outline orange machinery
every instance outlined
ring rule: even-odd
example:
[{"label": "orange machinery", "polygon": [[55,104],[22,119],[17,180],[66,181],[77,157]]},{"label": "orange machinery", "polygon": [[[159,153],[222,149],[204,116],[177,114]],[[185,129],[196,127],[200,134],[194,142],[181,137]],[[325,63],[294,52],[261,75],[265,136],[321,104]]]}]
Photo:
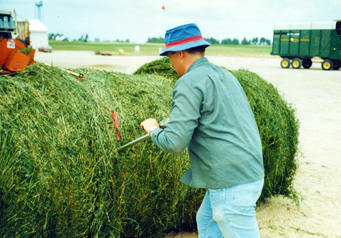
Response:
[{"label": "orange machinery", "polygon": [[[12,34],[15,30],[15,24],[11,12],[4,11],[0,11],[0,73],[12,73],[25,70],[26,66],[34,62],[34,58],[35,50],[28,50],[26,45],[23,41],[16,39],[12,39]],[[29,52],[26,54],[22,53],[24,52]],[[29,41],[25,42],[28,43]]]}]

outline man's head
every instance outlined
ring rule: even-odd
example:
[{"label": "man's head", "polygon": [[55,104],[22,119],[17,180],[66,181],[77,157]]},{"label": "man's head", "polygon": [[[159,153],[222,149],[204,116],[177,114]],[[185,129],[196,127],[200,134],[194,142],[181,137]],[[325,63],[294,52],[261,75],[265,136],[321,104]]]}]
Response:
[{"label": "man's head", "polygon": [[196,47],[181,51],[174,52],[172,51],[168,51],[167,54],[171,61],[171,65],[172,65],[179,76],[183,76],[187,71],[191,64],[197,60],[205,56],[205,48],[207,47],[202,46],[198,46],[200,47]]},{"label": "man's head", "polygon": [[171,60],[172,65],[177,72],[179,76],[184,75],[191,64],[196,60],[204,56],[206,47],[211,46],[208,42],[204,40],[198,27],[196,24],[186,24],[166,31],[165,39],[166,49],[159,55],[163,56],[167,55]]},{"label": "man's head", "polygon": [[176,52],[190,49],[200,47],[205,48],[211,45],[208,42],[204,40],[201,34],[201,32],[197,25],[193,23],[189,24],[183,25],[167,30],[165,36],[165,50],[159,55],[163,56],[167,56],[167,52]]},{"label": "man's head", "polygon": [[26,46],[29,46],[31,42],[30,39],[30,38],[28,35],[25,39]]}]

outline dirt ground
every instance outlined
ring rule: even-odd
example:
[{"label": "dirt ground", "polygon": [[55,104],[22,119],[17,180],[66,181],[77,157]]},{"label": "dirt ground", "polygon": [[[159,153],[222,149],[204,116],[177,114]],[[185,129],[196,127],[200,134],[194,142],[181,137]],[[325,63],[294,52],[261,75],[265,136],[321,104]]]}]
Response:
[{"label": "dirt ground", "polygon": [[[297,116],[300,121],[300,146],[299,167],[294,183],[295,188],[302,198],[299,207],[290,199],[279,197],[272,198],[266,203],[257,208],[257,217],[260,229],[261,237],[266,238],[282,237],[295,238],[317,237],[328,238],[341,238],[341,95],[341,70],[335,71],[325,71],[321,69],[321,64],[314,62],[311,69],[282,69],[279,64],[281,58],[272,56],[255,58],[239,57],[215,57],[207,57],[211,62],[229,69],[238,69],[243,68],[253,71],[278,88],[283,97],[297,109]],[[56,51],[52,53],[36,53],[36,60],[58,66],[71,68],[78,67],[89,67],[122,72],[130,74],[143,64],[159,58],[158,56],[147,57],[141,56],[102,56],[96,55],[92,52],[78,52]],[[187,233],[183,234],[171,234],[167,237],[186,238],[198,237],[196,233]]]}]

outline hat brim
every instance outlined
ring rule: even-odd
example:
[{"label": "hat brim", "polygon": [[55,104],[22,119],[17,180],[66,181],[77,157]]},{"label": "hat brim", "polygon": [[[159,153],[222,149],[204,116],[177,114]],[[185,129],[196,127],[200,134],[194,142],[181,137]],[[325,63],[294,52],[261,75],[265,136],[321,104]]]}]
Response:
[{"label": "hat brim", "polygon": [[185,50],[196,47],[203,46],[207,47],[211,44],[204,40],[197,40],[199,41],[194,41],[187,43],[167,48],[162,52],[161,51],[160,56],[167,56],[167,52],[176,52]]}]

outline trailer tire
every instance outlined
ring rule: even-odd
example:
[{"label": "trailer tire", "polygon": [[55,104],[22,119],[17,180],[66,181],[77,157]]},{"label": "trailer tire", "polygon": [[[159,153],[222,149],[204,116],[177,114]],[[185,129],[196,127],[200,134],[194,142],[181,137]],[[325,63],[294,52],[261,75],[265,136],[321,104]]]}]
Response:
[{"label": "trailer tire", "polygon": [[339,70],[341,67],[341,60],[333,60],[333,70]]},{"label": "trailer tire", "polygon": [[301,68],[302,64],[302,60],[298,58],[294,58],[292,61],[292,68],[297,69]]},{"label": "trailer tire", "polygon": [[312,66],[312,61],[310,60],[303,60],[302,64],[303,68],[308,69]]},{"label": "trailer tire", "polygon": [[290,66],[290,60],[287,58],[283,58],[281,62],[281,67],[284,68],[289,68]]},{"label": "trailer tire", "polygon": [[321,64],[323,70],[331,70],[333,67],[333,62],[331,60],[327,59],[326,59],[322,62],[322,66]]}]

